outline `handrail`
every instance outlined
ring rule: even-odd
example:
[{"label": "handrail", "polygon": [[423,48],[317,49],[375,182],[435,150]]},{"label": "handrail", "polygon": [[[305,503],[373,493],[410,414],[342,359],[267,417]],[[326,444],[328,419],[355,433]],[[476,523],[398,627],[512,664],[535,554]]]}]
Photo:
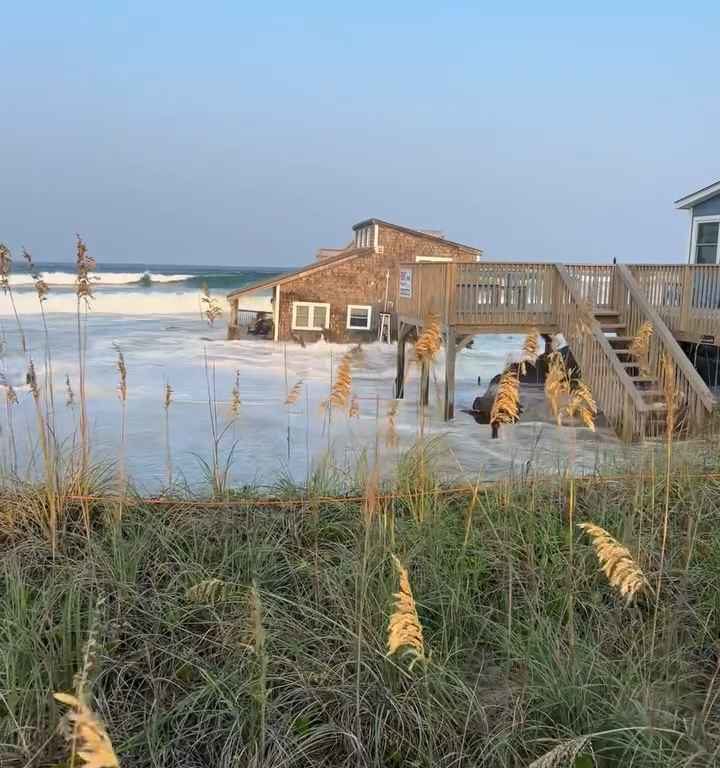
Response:
[{"label": "handrail", "polygon": [[653,336],[659,340],[664,352],[669,353],[675,365],[677,373],[682,375],[687,385],[688,396],[691,390],[704,406],[707,411],[712,411],[716,405],[717,401],[697,371],[691,363],[659,314],[647,299],[628,267],[624,265],[617,265],[617,271],[623,285],[645,319],[653,325]]},{"label": "handrail", "polygon": [[[629,395],[631,396],[638,410],[647,410],[647,405],[631,380],[625,369],[620,363],[615,351],[602,331],[599,323],[594,316],[590,314],[585,321],[592,334],[605,352],[608,361]],[[583,304],[583,299],[574,281],[563,264],[555,264],[561,279],[574,301],[580,308]]]}]

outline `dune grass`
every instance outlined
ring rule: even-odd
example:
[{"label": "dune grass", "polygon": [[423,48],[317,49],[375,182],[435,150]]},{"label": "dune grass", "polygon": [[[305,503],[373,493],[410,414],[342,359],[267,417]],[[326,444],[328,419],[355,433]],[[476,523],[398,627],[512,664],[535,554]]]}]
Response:
[{"label": "dune grass", "polygon": [[[608,582],[584,531],[568,529],[570,496],[563,478],[509,482],[473,493],[435,494],[427,455],[422,479],[410,477],[419,464],[408,458],[396,487],[368,490],[365,502],[325,499],[338,485],[325,469],[308,489],[284,487],[277,496],[306,496],[303,506],[257,507],[253,492],[211,509],[179,500],[175,506],[150,508],[129,495],[121,522],[99,503],[91,506],[92,529],[88,537],[81,510],[65,509],[54,553],[39,526],[3,527],[0,591],[0,764],[5,765],[66,765],[66,743],[57,726],[64,712],[51,693],[72,690],[90,632],[95,632],[95,660],[86,684],[89,705],[105,725],[122,766],[526,766],[545,757],[538,765],[616,766],[712,766],[720,755],[720,694],[718,634],[720,627],[720,483],[711,477],[700,479],[691,464],[673,465],[670,477],[650,472],[629,480],[575,483],[574,520],[599,525],[630,550],[651,583],[663,562],[664,586],[659,606],[644,592],[629,606]],[[388,654],[388,627],[399,587],[395,555],[411,575],[413,604],[422,628],[424,663],[412,664],[412,654]],[[417,514],[418,495],[406,491],[423,485],[423,515]],[[667,487],[670,515],[662,559]]]}]

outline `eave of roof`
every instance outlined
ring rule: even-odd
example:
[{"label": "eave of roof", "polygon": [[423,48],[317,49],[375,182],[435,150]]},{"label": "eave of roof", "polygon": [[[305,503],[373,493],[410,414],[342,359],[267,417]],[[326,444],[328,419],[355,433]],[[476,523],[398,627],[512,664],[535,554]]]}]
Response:
[{"label": "eave of roof", "polygon": [[681,198],[674,202],[676,209],[688,209],[708,199],[720,194],[720,180],[714,183]]},{"label": "eave of roof", "polygon": [[228,293],[228,299],[266,288],[274,287],[293,280],[300,276],[321,271],[337,264],[374,252],[373,248],[355,248],[346,252],[341,253],[336,256],[320,260],[294,270],[276,276],[272,278],[247,285]]},{"label": "eave of roof", "polygon": [[364,227],[370,224],[376,224],[392,228],[410,235],[426,238],[435,242],[445,243],[449,245],[458,247],[477,254],[483,253],[481,249],[468,245],[435,236],[431,234],[392,223],[376,218],[370,218],[357,223],[352,227],[353,231]]}]

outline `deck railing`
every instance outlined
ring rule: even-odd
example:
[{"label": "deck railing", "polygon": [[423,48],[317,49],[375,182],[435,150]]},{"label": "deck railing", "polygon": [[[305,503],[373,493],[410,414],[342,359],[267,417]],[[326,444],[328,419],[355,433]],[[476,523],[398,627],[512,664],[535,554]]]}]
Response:
[{"label": "deck railing", "polygon": [[[689,430],[694,431],[701,425],[714,406],[714,397],[668,328],[667,322],[651,303],[646,293],[627,266],[618,264],[616,272],[616,308],[628,336],[636,336],[644,323],[650,323],[653,329],[646,359],[641,361],[639,367],[662,386],[670,370],[673,376],[672,388],[676,398],[679,415],[684,419]],[[673,293],[667,298],[673,298]]]},{"label": "deck railing", "polygon": [[569,275],[575,280],[577,288],[583,301],[589,303],[597,311],[608,309],[612,308],[614,289],[613,278],[614,274],[613,265],[594,265],[575,264],[566,266]]},{"label": "deck railing", "polygon": [[632,265],[630,269],[644,295],[671,331],[678,336],[696,339],[708,337],[711,343],[717,343],[720,339],[720,267],[716,265]]}]

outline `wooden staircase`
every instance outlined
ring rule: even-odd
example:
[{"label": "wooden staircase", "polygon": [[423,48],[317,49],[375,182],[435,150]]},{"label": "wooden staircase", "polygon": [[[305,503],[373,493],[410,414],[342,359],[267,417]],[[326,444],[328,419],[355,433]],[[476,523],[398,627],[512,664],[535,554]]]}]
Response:
[{"label": "wooden staircase", "polygon": [[630,350],[636,336],[628,335],[627,323],[622,321],[620,312],[614,309],[594,310],[594,316],[614,355],[643,402],[646,414],[646,422],[645,429],[647,437],[663,434],[667,412],[666,397],[662,384],[658,377],[649,372],[646,365]]},{"label": "wooden staircase", "polygon": [[[687,435],[697,433],[715,406],[715,399],[659,315],[649,303],[627,268],[621,265],[614,267],[611,280],[595,281],[578,266],[575,275],[565,267],[557,265],[561,281],[561,294],[559,298],[559,329],[565,336],[583,374],[595,395],[600,408],[621,437],[628,441],[665,436],[667,418],[666,383],[673,392],[678,415],[677,423]],[[650,323],[653,332],[649,339],[647,355],[641,361],[629,350],[643,323]]]}]

